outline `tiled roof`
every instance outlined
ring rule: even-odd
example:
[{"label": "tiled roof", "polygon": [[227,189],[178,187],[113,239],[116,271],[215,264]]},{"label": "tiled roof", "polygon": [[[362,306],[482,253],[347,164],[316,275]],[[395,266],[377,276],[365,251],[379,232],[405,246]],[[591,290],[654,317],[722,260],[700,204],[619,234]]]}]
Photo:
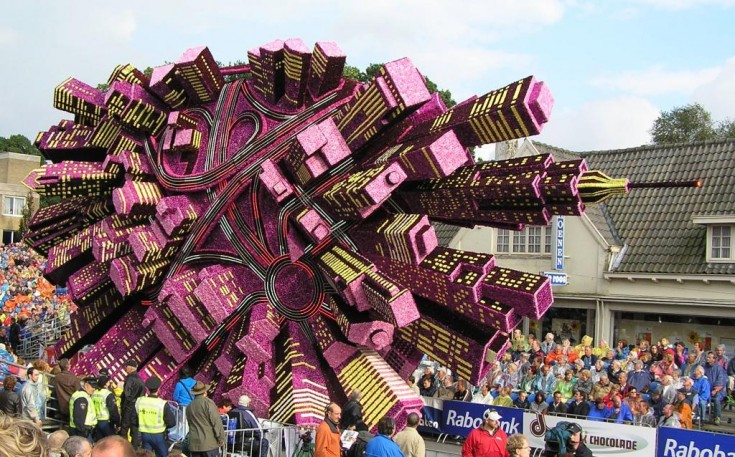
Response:
[{"label": "tiled roof", "polygon": [[434,227],[437,237],[439,245],[444,247],[448,247],[451,241],[457,234],[460,231],[461,227],[445,223],[432,221],[432,226]]},{"label": "tiled roof", "polygon": [[[628,249],[617,271],[622,272],[686,274],[735,274],[735,263],[723,264],[708,264],[705,259],[706,241],[706,227],[691,222],[693,216],[712,215],[735,215],[735,140],[677,145],[651,146],[620,150],[583,152],[578,155],[586,158],[591,168],[600,170],[612,177],[627,177],[633,182],[651,182],[701,180],[703,188],[633,189],[630,194],[613,198],[605,202],[603,212],[607,211],[620,238],[628,245]],[[557,154],[549,150],[558,159]]]}]

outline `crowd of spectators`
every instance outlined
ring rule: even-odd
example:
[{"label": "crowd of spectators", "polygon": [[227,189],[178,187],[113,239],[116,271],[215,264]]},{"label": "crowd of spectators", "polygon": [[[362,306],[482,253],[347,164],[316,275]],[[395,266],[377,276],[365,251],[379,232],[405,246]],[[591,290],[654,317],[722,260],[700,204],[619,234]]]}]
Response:
[{"label": "crowd of spectators", "polygon": [[[46,261],[23,243],[0,245],[0,344],[5,345],[0,354],[0,362],[5,361],[16,362],[15,358],[19,355],[29,358],[39,357],[38,348],[58,338],[59,329],[69,322],[69,313],[75,309],[65,289],[54,286],[42,276]],[[13,360],[9,360],[5,353],[13,355]],[[39,342],[31,348],[30,342]]]},{"label": "crowd of spectators", "polygon": [[448,370],[435,364],[423,364],[415,375],[408,379],[409,386],[420,395],[447,400],[468,401],[490,405],[521,408],[532,412],[647,426],[665,426],[692,428],[696,421],[711,421],[715,426],[720,424],[723,404],[734,404],[735,357],[729,358],[722,343],[711,351],[705,350],[703,343],[696,342],[690,349],[680,341],[672,343],[664,337],[653,345],[643,339],[631,344],[624,340],[617,341],[613,348],[603,341],[594,346],[592,337],[584,336],[579,345],[572,345],[569,339],[557,337],[549,332],[541,342],[533,334],[526,336],[515,330],[508,350],[478,386],[473,389],[464,379],[454,379]]}]

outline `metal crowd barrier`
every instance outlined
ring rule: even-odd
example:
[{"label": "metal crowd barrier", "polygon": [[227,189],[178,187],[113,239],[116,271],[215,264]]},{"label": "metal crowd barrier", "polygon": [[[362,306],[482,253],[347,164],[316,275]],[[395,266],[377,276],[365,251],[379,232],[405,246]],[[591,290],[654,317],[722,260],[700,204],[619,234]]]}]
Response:
[{"label": "metal crowd barrier", "polygon": [[298,426],[279,424],[261,420],[262,427],[258,429],[246,429],[226,430],[227,439],[225,447],[220,450],[220,457],[297,457],[312,456],[314,452],[314,441],[315,433]]}]

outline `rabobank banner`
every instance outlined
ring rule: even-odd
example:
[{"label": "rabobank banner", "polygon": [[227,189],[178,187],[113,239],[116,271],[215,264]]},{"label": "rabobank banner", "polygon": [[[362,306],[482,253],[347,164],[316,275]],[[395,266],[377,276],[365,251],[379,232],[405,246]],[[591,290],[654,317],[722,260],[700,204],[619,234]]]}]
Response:
[{"label": "rabobank banner", "polygon": [[[596,457],[611,456],[640,457],[650,457],[656,455],[656,429],[654,428],[583,420],[547,415],[541,415],[525,412],[523,416],[523,426],[524,434],[533,448],[544,448],[544,438],[546,431],[552,428],[560,421],[575,422],[583,428],[583,439],[587,446]],[[675,457],[693,457],[695,456],[677,456]]]},{"label": "rabobank banner", "polygon": [[735,457],[735,436],[697,431],[663,427],[658,429],[658,436],[657,457]]},{"label": "rabobank banner", "polygon": [[422,411],[422,417],[419,424],[418,431],[426,433],[440,434],[443,433],[439,426],[442,422],[443,408],[443,402],[442,400],[430,397],[422,397],[424,404]]},{"label": "rabobank banner", "polygon": [[519,409],[485,405],[459,401],[443,401],[444,408],[441,426],[441,431],[452,435],[459,435],[465,437],[475,428],[479,427],[482,423],[484,413],[491,409],[496,410],[502,418],[500,422],[501,427],[509,436],[516,433],[523,433],[523,410]]}]

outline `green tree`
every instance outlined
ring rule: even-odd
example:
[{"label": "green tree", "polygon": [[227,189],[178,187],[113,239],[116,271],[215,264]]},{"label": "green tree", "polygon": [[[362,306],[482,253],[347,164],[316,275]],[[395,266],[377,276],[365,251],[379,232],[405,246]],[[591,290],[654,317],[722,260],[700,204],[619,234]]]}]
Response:
[{"label": "green tree", "polygon": [[36,211],[32,193],[28,192],[26,199],[26,204],[22,211],[22,217],[20,221],[19,230],[20,238],[24,237],[29,228],[30,221],[33,215]]},{"label": "green tree", "polygon": [[[366,83],[378,74],[384,64],[379,64],[373,63],[368,66],[364,72],[358,68],[350,65],[345,65],[343,72],[344,77],[356,80],[361,82]],[[426,86],[430,93],[438,92],[447,107],[450,108],[458,103],[453,99],[450,90],[442,90],[428,77],[424,76],[426,84]]]},{"label": "green tree", "polygon": [[710,113],[699,102],[675,108],[670,111],[665,111],[655,120],[650,132],[654,144],[667,144],[688,143],[729,138],[735,138],[735,122],[728,120],[717,123],[713,121]]},{"label": "green tree", "polygon": [[0,151],[11,152],[32,155],[41,156],[40,152],[31,142],[27,137],[19,134],[15,134],[7,138],[3,137],[0,137]]}]

